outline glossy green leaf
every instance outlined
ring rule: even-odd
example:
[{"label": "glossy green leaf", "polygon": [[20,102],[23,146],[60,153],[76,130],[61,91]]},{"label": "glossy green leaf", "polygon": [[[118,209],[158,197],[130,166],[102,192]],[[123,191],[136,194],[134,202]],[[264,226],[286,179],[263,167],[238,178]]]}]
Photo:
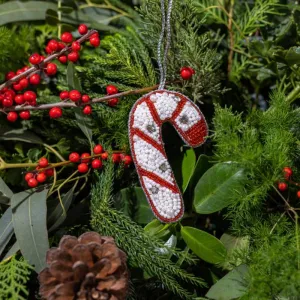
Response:
[{"label": "glossy green leaf", "polygon": [[31,132],[23,129],[14,129],[4,128],[0,128],[0,140],[7,140],[20,141],[30,143],[39,144],[43,144],[43,142],[38,136]]},{"label": "glossy green leaf", "polygon": [[22,1],[9,1],[0,5],[0,25],[3,25],[9,23],[15,22],[26,21],[45,20],[47,10],[50,9],[56,10],[57,4],[45,1],[30,1],[26,2]]},{"label": "glossy green leaf", "polygon": [[7,253],[6,254],[3,260],[4,260],[17,253],[20,249],[20,248],[17,241],[11,246],[11,247]]},{"label": "glossy green leaf", "polygon": [[182,166],[182,188],[183,194],[186,189],[188,185],[193,174],[196,162],[196,156],[194,151],[191,147],[190,149],[186,150],[183,155]]},{"label": "glossy green leaf", "polygon": [[48,9],[46,12],[46,22],[51,25],[55,26],[60,23],[57,11],[52,9]]},{"label": "glossy green leaf", "polygon": [[40,192],[36,192],[30,190],[15,194],[14,194],[11,201],[13,224],[16,236],[21,252],[25,259],[29,261],[29,263],[35,266],[36,272],[40,272],[46,265],[46,253],[49,248],[48,235],[46,224],[47,211],[46,202],[47,194],[48,190],[44,190]]},{"label": "glossy green leaf", "polygon": [[0,203],[3,204],[9,205],[11,197],[13,196],[13,192],[10,189],[2,179],[0,176]]},{"label": "glossy green leaf", "polygon": [[189,189],[193,190],[198,182],[199,180],[207,170],[213,166],[213,163],[210,161],[211,159],[212,158],[206,155],[200,155],[198,159],[192,176],[189,183]]},{"label": "glossy green leaf", "polygon": [[1,217],[0,222],[0,256],[13,235],[14,232],[12,218],[12,211],[10,206]]},{"label": "glossy green leaf", "polygon": [[122,189],[119,194],[116,200],[116,205],[117,209],[121,211],[125,214],[131,217],[136,223],[141,224],[146,224],[153,220],[154,216],[149,204],[143,191],[139,186],[134,188],[130,188]]},{"label": "glossy green leaf", "polygon": [[222,243],[218,239],[204,231],[191,227],[185,226],[181,228],[181,234],[185,242],[190,249],[199,257],[205,261],[212,263],[220,263],[224,261],[226,256],[226,249]]},{"label": "glossy green leaf", "polygon": [[285,56],[285,59],[288,65],[291,66],[295,65],[295,64],[299,65],[300,63],[300,47],[291,47],[287,52]]},{"label": "glossy green leaf", "polygon": [[[49,229],[49,233],[50,232],[54,230],[60,226],[64,221],[65,220],[67,215],[66,214],[69,209],[71,204],[73,200],[74,193],[76,186],[73,186],[62,198],[62,205],[61,204],[57,198],[57,205],[48,218],[48,224],[52,225]],[[64,209],[64,211],[62,207],[62,206],[63,204]]]},{"label": "glossy green leaf", "polygon": [[247,265],[240,265],[234,269],[222,278],[215,284],[212,286],[206,295],[209,299],[218,300],[228,300],[237,299],[243,296],[247,290],[248,283],[247,282],[247,277],[248,269]]},{"label": "glossy green leaf", "polygon": [[232,193],[237,192],[242,190],[246,179],[246,176],[243,170],[234,163],[220,163],[215,165],[206,172],[201,178],[197,184],[194,191],[194,207],[197,213],[204,214],[208,214],[216,212],[220,210],[229,205],[232,198]]},{"label": "glossy green leaf", "polygon": [[92,144],[92,134],[93,136],[92,127],[92,122],[91,117],[83,114],[82,109],[83,108],[75,108],[75,116],[77,120],[77,124],[88,140],[90,145]]},{"label": "glossy green leaf", "polygon": [[167,240],[171,235],[172,234],[169,227],[170,227],[170,224],[164,224],[159,221],[160,220],[155,219],[146,225],[144,229],[149,235],[154,236],[157,238],[160,238],[164,240]]}]

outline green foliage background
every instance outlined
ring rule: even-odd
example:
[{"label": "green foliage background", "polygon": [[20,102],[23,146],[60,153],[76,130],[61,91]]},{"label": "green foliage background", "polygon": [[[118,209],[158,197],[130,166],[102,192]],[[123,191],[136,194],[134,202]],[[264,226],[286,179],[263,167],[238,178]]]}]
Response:
[{"label": "green foliage background", "polygon": [[[300,28],[300,6],[296,1],[280,0],[185,0],[174,2],[172,17],[172,42],[168,57],[168,89],[184,93],[198,105],[208,119],[210,134],[205,144],[194,151],[187,148],[172,127],[166,124],[163,129],[165,147],[178,183],[183,192],[186,209],[185,217],[178,224],[166,225],[155,220],[141,191],[134,167],[115,166],[107,162],[102,172],[89,173],[72,181],[68,179],[72,171],[71,167],[62,168],[53,193],[49,193],[45,201],[49,216],[42,221],[48,226],[49,244],[55,247],[63,234],[78,234],[91,229],[114,237],[119,247],[127,253],[131,276],[129,299],[252,299],[256,300],[295,299],[300,296],[300,247],[297,185],[291,183],[287,192],[277,190],[277,182],[285,180],[282,170],[285,166],[293,167],[293,182],[300,182],[299,162]],[[32,18],[28,3],[37,1],[21,1],[28,9],[11,22],[7,16],[20,1],[0,1],[0,78],[3,82],[7,71],[20,69],[27,63],[29,55],[34,52],[44,53],[45,44],[65,30],[76,31],[77,24],[84,23],[100,31],[101,45],[97,50],[85,44],[79,63],[67,67],[59,63],[57,76],[50,79],[45,77],[37,89],[38,103],[54,103],[59,101],[59,92],[71,87],[80,89],[92,98],[104,97],[107,84],[115,84],[122,92],[156,85],[159,77],[157,64],[156,49],[161,26],[159,0],[138,1],[134,2],[117,0],[81,1],[43,1],[51,7]],[[94,105],[92,116],[83,122],[91,142],[81,128],[82,117],[74,117],[74,109],[64,110],[63,118],[51,121],[45,111],[34,111],[30,120],[8,124],[4,114],[0,114],[0,157],[7,163],[34,163],[44,155],[52,162],[58,162],[61,156],[66,159],[71,151],[88,152],[94,144],[101,143],[110,154],[114,149],[130,153],[127,129],[129,111],[140,94],[123,97],[115,109],[101,103]],[[13,230],[4,240],[3,228],[0,227],[1,272],[0,289],[1,299],[24,299],[37,296],[38,287],[36,274],[22,256],[24,249],[19,250]],[[1,169],[0,175],[6,185],[0,181],[0,206],[2,218],[9,207],[13,195],[27,189],[23,173],[26,169]],[[192,66],[196,73],[190,81],[181,81],[179,71],[182,66]],[[213,207],[218,201],[218,207],[208,213],[201,211],[207,202]],[[197,235],[182,234],[191,227],[196,229]],[[66,216],[58,204],[61,199],[67,210]],[[209,187],[212,180],[218,188],[209,192]],[[6,138],[13,131],[17,138]],[[245,274],[238,273],[239,268],[246,269]],[[216,166],[222,171],[215,174]],[[210,234],[204,238],[203,231]]]}]

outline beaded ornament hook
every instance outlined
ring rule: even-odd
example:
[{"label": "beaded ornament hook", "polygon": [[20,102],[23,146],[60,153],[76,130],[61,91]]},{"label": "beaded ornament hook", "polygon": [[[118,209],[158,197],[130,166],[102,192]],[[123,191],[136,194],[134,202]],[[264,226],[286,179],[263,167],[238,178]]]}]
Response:
[{"label": "beaded ornament hook", "polygon": [[[171,15],[173,3],[173,0],[169,0],[168,5],[167,12],[167,16],[166,13],[165,4],[165,0],[161,0],[162,25],[162,28],[158,44],[157,52],[158,60],[158,64],[160,72],[160,83],[158,89],[159,90],[165,89],[164,88],[166,82],[167,72],[167,56],[170,45],[171,39]],[[161,53],[163,42],[165,35],[166,33],[166,45],[165,47],[163,59],[162,60],[162,55]]]}]

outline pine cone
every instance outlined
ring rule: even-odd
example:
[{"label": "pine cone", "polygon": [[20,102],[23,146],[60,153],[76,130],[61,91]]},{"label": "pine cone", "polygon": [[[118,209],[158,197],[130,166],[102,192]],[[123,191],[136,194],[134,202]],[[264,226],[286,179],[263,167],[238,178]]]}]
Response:
[{"label": "pine cone", "polygon": [[40,282],[40,294],[43,299],[52,300],[95,300],[121,300],[126,299],[126,294],[128,287],[128,272],[126,264],[126,254],[118,248],[111,237],[101,237],[97,232],[89,232],[82,235],[77,239],[75,236],[63,236],[58,247],[49,249],[47,253],[47,261],[48,267],[41,271],[38,277]]}]

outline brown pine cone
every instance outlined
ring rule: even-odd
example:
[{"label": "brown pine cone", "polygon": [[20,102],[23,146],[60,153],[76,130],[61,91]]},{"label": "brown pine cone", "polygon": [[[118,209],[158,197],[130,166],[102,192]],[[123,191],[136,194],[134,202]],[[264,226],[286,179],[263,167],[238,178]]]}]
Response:
[{"label": "brown pine cone", "polygon": [[126,264],[126,254],[118,248],[111,237],[101,237],[97,232],[86,232],[77,239],[75,236],[63,236],[58,247],[49,249],[47,253],[47,261],[48,267],[41,271],[38,277],[40,282],[40,288],[39,292],[43,299],[52,300],[114,300],[121,300],[126,299],[126,295],[128,288],[128,272]]}]

